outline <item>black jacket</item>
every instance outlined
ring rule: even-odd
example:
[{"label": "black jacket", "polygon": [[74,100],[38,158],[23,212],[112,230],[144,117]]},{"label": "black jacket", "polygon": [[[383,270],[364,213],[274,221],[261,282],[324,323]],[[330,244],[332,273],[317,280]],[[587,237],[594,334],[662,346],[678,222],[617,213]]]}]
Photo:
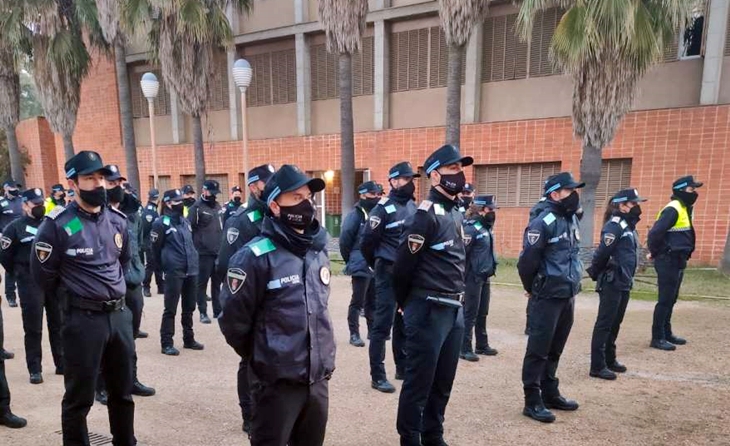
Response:
[{"label": "black jacket", "polygon": [[13,221],[23,216],[24,214],[22,204],[22,197],[17,197],[10,199],[3,197],[0,200],[0,232]]},{"label": "black jacket", "polygon": [[26,215],[13,221],[5,228],[0,239],[0,262],[5,270],[12,275],[16,274],[18,268],[27,271],[29,267],[33,241],[43,219],[35,219]]},{"label": "black jacket", "polygon": [[[688,206],[688,213],[692,227],[688,230],[682,231],[670,231],[677,221],[679,215],[676,209],[667,206],[661,213],[648,234],[647,245],[652,257],[656,258],[663,254],[675,253],[687,259],[690,258],[695,249],[696,236],[692,220],[693,208]],[[674,196],[672,199],[682,201]]]},{"label": "black jacket", "polygon": [[142,247],[145,251],[151,249],[151,243],[149,235],[152,227],[152,224],[159,216],[157,209],[157,207],[154,203],[148,202],[146,206],[142,210],[142,216],[141,220],[142,226]]},{"label": "black jacket", "polygon": [[394,286],[398,303],[403,306],[412,289],[419,289],[435,293],[450,294],[463,293],[465,288],[465,251],[462,214],[458,210],[458,204],[432,188],[428,200],[424,200],[419,206],[417,212],[408,218],[399,245],[396,260],[393,267]]},{"label": "black jacket", "polygon": [[396,191],[391,191],[389,197],[383,197],[370,213],[368,223],[363,232],[361,244],[361,252],[370,266],[374,266],[375,259],[379,258],[390,262],[394,262],[406,218],[416,213],[416,206],[412,199],[405,199],[398,196]]},{"label": "black jacket", "polygon": [[635,225],[629,222],[617,213],[602,228],[600,243],[593,256],[591,266],[586,270],[592,279],[598,281],[598,290],[605,284],[610,284],[611,287],[621,291],[631,290],[635,273],[638,265],[638,249],[637,236],[635,232]]},{"label": "black jacket", "polygon": [[225,223],[217,259],[216,267],[219,274],[222,278],[227,271],[230,258],[247,243],[260,234],[262,222],[267,208],[266,203],[257,199],[252,195],[247,206],[241,206]]},{"label": "black jacket", "polygon": [[546,198],[543,197],[530,209],[529,213],[528,224],[533,220],[539,216],[547,207],[548,209],[549,204]]},{"label": "black jacket", "polygon": [[472,219],[464,222],[464,239],[466,247],[466,273],[467,277],[473,277],[479,280],[486,281],[496,273],[497,262],[494,252],[494,242],[492,230],[484,225],[480,219]]},{"label": "black jacket", "polygon": [[582,266],[579,256],[579,243],[580,239],[578,218],[574,215],[567,216],[558,204],[548,200],[548,205],[539,216],[531,221],[524,233],[523,249],[519,257],[517,267],[524,289],[539,298],[572,298],[580,292],[581,286]]},{"label": "black jacket", "polygon": [[188,214],[188,218],[191,224],[193,235],[193,240],[199,255],[204,256],[217,256],[220,248],[223,226],[221,210],[220,204],[216,201],[207,201],[200,198],[189,208]]},{"label": "black jacket", "polygon": [[130,261],[124,271],[125,280],[128,286],[137,286],[142,284],[146,273],[144,264],[141,258],[141,247],[143,242],[142,225],[142,218],[136,206],[125,209],[124,204],[120,209],[127,217],[127,227],[130,251]]},{"label": "black jacket", "polygon": [[368,215],[367,211],[357,204],[347,215],[342,226],[339,241],[340,252],[346,263],[345,274],[357,277],[373,277],[373,271],[368,265],[362,253],[361,248],[362,235],[365,227],[368,221]]},{"label": "black jacket", "polygon": [[[236,203],[236,202],[230,199],[222,209],[223,215],[223,222],[225,223],[238,209],[242,207],[243,203],[241,202]],[[244,206],[243,205],[244,209],[248,206]]]},{"label": "black jacket", "polygon": [[155,270],[160,269],[167,275],[171,275],[175,277],[182,277],[197,276],[199,271],[199,257],[193,242],[193,238],[189,221],[180,215],[174,216],[165,215],[157,219],[153,224],[150,234],[152,245],[152,263]]},{"label": "black jacket", "polygon": [[267,383],[283,381],[305,384],[312,384],[331,377],[335,367],[335,346],[332,323],[328,310],[330,274],[328,256],[326,251],[327,235],[316,221],[309,231],[313,237],[308,247],[293,241],[292,236],[271,217],[265,217],[261,236],[254,239],[231,258],[220,296],[223,310],[219,318],[220,328],[227,341],[240,356],[250,359],[250,368],[257,380]]}]

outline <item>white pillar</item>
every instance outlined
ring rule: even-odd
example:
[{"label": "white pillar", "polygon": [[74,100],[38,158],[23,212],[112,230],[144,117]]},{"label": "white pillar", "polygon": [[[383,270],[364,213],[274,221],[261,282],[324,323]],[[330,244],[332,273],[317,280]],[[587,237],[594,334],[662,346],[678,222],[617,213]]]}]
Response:
[{"label": "white pillar", "polygon": [[177,96],[175,92],[171,90],[170,92],[171,114],[171,122],[173,141],[174,144],[179,144],[184,142],[185,129],[184,128],[184,117],[181,112],[178,102]]},{"label": "white pillar", "polygon": [[389,53],[390,37],[390,25],[383,20],[374,22],[374,130],[383,130],[389,128],[389,69],[390,57]]},{"label": "white pillar", "polygon": [[309,2],[306,0],[289,0],[294,1],[295,23],[304,23],[309,21]]},{"label": "white pillar", "polygon": [[[226,64],[229,94],[229,117],[230,139],[235,140],[239,139],[240,113],[238,105],[240,101],[239,90],[235,84],[232,73],[233,65],[238,57],[235,46],[227,52],[227,66]],[[239,18],[234,12],[233,7],[230,3],[225,12],[231,26],[232,31],[234,35],[239,34],[240,27]]]},{"label": "white pillar", "polygon": [[723,53],[728,21],[728,11],[730,7],[730,0],[711,0],[709,7],[709,21],[705,38],[705,52],[703,66],[703,72],[700,99],[701,105],[709,105],[718,103],[720,89],[720,84],[722,77]]},{"label": "white pillar", "polygon": [[481,98],[481,82],[482,68],[483,46],[483,24],[479,22],[470,35],[466,50],[466,57],[465,82],[463,100],[463,104],[462,123],[474,123],[479,122],[480,118]]},{"label": "white pillar", "polygon": [[300,33],[295,35],[296,55],[297,105],[297,116],[298,136],[304,136],[311,134],[311,78],[310,51],[309,42],[304,34]]}]

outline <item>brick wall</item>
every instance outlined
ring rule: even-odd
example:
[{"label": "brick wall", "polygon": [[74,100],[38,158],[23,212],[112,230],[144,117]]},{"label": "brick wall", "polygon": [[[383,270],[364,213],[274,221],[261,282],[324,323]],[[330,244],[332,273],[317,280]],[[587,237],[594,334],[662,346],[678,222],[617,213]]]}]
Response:
[{"label": "brick wall", "polygon": [[30,160],[30,164],[26,167],[24,187],[42,187],[47,193],[52,185],[58,182],[56,152],[54,136],[50,129],[46,120],[42,118],[31,118],[20,122],[16,128],[16,132],[21,148],[27,150]]}]

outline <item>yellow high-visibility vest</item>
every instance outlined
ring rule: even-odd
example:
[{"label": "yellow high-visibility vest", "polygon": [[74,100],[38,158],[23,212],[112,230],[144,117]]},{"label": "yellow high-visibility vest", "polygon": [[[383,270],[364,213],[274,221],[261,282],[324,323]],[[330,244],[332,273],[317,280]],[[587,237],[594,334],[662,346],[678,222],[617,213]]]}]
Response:
[{"label": "yellow high-visibility vest", "polygon": [[186,206],[184,206],[183,211],[183,215],[186,219],[187,217],[189,212],[189,208]]},{"label": "yellow high-visibility vest", "polygon": [[48,215],[56,206],[55,202],[53,201],[51,197],[49,197],[45,199],[45,205],[44,203],[45,211],[45,215]]},{"label": "yellow high-visibility vest", "polygon": [[692,224],[688,209],[681,201],[677,200],[673,200],[667,204],[657,216],[657,221],[664,210],[668,208],[673,208],[677,211],[678,215],[677,220],[674,225],[669,231],[672,232],[677,232],[688,231],[692,229]]}]

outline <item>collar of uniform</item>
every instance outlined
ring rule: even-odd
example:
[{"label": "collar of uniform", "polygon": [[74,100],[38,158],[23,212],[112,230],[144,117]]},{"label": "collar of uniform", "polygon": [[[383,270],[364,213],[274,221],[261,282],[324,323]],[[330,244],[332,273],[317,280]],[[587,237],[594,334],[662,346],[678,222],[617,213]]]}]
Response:
[{"label": "collar of uniform", "polygon": [[564,209],[559,202],[556,202],[550,199],[547,199],[546,203],[547,209],[556,214],[563,216],[567,215],[566,214]]},{"label": "collar of uniform", "polygon": [[106,206],[101,206],[100,212],[96,213],[90,213],[86,211],[78,205],[78,203],[74,201],[69,207],[80,217],[92,221],[99,221],[104,215],[106,210]]},{"label": "collar of uniform", "polygon": [[[262,222],[262,235],[273,239],[286,250],[303,258],[308,250],[320,251],[324,249],[327,243],[327,232],[320,226],[318,221],[314,220],[313,224],[301,235],[292,230],[288,231],[284,227],[276,218],[267,215]],[[306,240],[311,238],[311,243]]]},{"label": "collar of uniform", "polygon": [[459,203],[455,200],[450,199],[434,187],[431,187],[428,199],[433,202],[443,205],[447,212],[451,212],[451,210],[458,206]]}]

